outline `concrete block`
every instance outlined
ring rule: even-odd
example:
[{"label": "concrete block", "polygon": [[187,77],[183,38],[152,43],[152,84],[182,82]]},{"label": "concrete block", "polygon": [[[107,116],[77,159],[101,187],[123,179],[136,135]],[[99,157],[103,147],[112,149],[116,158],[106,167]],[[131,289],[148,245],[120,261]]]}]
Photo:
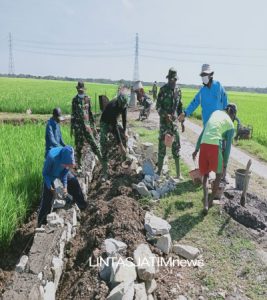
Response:
[{"label": "concrete block", "polygon": [[134,261],[136,265],[137,269],[137,273],[140,279],[145,280],[143,281],[152,280],[157,272],[155,264],[156,262],[156,258],[155,256],[151,251],[148,245],[146,244],[140,244],[136,249],[134,252]]},{"label": "concrete block", "polygon": [[170,229],[171,229],[171,225],[165,220],[156,216],[152,213],[148,212],[146,212],[145,219],[145,228],[150,234],[155,235],[161,235],[168,234]]},{"label": "concrete block", "polygon": [[56,292],[55,285],[52,281],[48,282],[44,288],[44,300],[55,300],[55,296]]},{"label": "concrete block", "polygon": [[157,284],[155,279],[151,279],[153,280],[149,280],[145,282],[145,284],[146,290],[148,295],[153,293],[156,289],[157,288]]},{"label": "concrete block", "polygon": [[136,280],[137,277],[135,264],[132,262],[122,258],[121,257],[118,261],[113,263],[112,266],[111,271],[110,282],[113,284],[120,283],[126,281],[132,281]]},{"label": "concrete block", "polygon": [[174,244],[172,249],[174,253],[189,260],[193,260],[193,259],[197,258],[197,257],[200,253],[199,249],[188,245],[176,244]]},{"label": "concrete block", "polygon": [[115,256],[120,253],[127,248],[127,245],[121,241],[111,238],[107,239],[106,239],[103,244],[104,251],[106,252],[108,256]]},{"label": "concrete block", "polygon": [[54,280],[55,290],[56,290],[62,273],[63,269],[63,263],[62,259],[61,259],[57,257],[53,257],[52,262],[52,269],[51,267],[54,276]]},{"label": "concrete block", "polygon": [[24,255],[20,258],[20,260],[19,262],[16,266],[15,271],[21,273],[22,271],[23,273],[25,269],[28,262],[28,258],[29,260],[28,256]]},{"label": "concrete block", "polygon": [[111,291],[106,300],[133,300],[134,298],[134,282],[123,282],[117,286],[113,289]]},{"label": "concrete block", "polygon": [[147,295],[145,285],[145,283],[140,283],[138,284],[134,284],[135,296],[135,300],[145,300],[147,299]]},{"label": "concrete block", "polygon": [[139,182],[138,185],[134,184],[132,184],[132,188],[138,191],[139,194],[144,197],[151,197],[151,195],[146,186],[143,182]]},{"label": "concrete block", "polygon": [[157,242],[155,246],[163,252],[163,253],[168,254],[171,250],[172,246],[172,242],[170,234],[165,234],[158,238]]}]

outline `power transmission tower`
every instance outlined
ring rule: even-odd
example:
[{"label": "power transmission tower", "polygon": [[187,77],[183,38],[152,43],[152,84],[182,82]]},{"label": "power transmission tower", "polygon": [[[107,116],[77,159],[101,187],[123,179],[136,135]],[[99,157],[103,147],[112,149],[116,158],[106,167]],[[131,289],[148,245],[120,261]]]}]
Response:
[{"label": "power transmission tower", "polygon": [[14,64],[13,51],[13,47],[12,36],[10,32],[9,34],[8,44],[9,46],[9,63],[8,74],[10,75],[14,75]]},{"label": "power transmission tower", "polygon": [[138,33],[136,33],[136,37],[135,50],[135,55],[134,70],[133,81],[138,81],[139,79],[139,63],[138,59],[139,53],[139,42]]}]

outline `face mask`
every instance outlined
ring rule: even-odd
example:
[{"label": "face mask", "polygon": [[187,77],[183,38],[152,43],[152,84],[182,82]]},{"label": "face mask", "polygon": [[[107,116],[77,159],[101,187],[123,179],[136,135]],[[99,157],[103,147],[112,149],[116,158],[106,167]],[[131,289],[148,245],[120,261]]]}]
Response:
[{"label": "face mask", "polygon": [[209,79],[210,81],[208,74],[207,76],[203,76],[202,78],[202,82],[206,85],[209,83]]},{"label": "face mask", "polygon": [[85,94],[78,94],[79,99],[80,98],[84,98]]}]

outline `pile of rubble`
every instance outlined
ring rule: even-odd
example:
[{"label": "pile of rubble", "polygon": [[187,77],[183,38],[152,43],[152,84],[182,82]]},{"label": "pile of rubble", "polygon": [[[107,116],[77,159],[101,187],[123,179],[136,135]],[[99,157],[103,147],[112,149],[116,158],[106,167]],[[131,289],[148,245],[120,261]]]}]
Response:
[{"label": "pile of rubble", "polygon": [[[150,249],[148,244],[142,243],[137,246],[133,253],[133,257],[126,257],[127,246],[124,242],[111,238],[104,240],[102,247],[102,252],[105,256],[102,260],[99,269],[99,275],[101,279],[105,281],[111,290],[106,299],[110,300],[123,299],[132,299],[141,300],[146,299],[150,300],[154,299],[154,293],[158,287],[155,278],[160,269],[157,257]],[[169,231],[172,227],[168,222],[154,215],[153,213],[147,212],[145,216],[145,222],[144,227],[146,231],[146,237],[149,242],[166,254],[171,252],[189,260],[195,259],[199,256],[200,252],[197,248],[177,243],[173,245]]]},{"label": "pile of rubble", "polygon": [[155,200],[157,200],[176,189],[176,186],[179,182],[179,180],[169,176],[168,164],[168,160],[167,156],[165,157],[164,164],[162,172],[163,176],[158,176],[155,172],[158,157],[158,153],[154,149],[153,143],[146,142],[142,143],[139,142],[139,138],[137,134],[131,133],[128,142],[129,154],[127,155],[127,159],[125,163],[124,162],[125,167],[136,171],[137,174],[142,173],[144,177],[138,184],[133,184],[132,187],[134,189],[143,197],[151,197]]}]

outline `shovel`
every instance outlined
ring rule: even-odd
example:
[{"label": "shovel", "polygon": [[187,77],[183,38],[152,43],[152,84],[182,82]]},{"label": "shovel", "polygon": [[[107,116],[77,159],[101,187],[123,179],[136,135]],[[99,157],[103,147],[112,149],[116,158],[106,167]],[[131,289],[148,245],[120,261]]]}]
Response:
[{"label": "shovel", "polygon": [[246,202],[246,198],[248,185],[248,180],[249,170],[251,166],[252,162],[251,159],[250,159],[247,164],[246,169],[244,182],[244,186],[241,197],[240,204],[241,206],[245,207]]}]

